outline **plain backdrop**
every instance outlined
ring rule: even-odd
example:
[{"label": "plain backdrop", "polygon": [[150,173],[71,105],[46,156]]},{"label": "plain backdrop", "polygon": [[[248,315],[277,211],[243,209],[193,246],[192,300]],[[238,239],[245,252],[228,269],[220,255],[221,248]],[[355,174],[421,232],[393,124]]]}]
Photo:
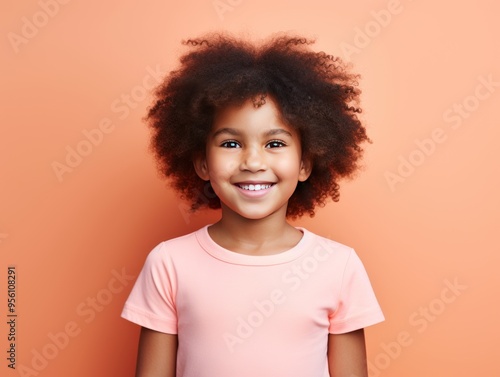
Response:
[{"label": "plain backdrop", "polygon": [[[1,21],[0,248],[0,370],[1,376],[133,376],[139,328],[118,315],[148,252],[160,241],[193,231],[219,217],[216,211],[205,211],[193,216],[157,172],[153,158],[148,149],[149,131],[142,120],[151,101],[150,90],[160,77],[176,67],[178,57],[185,51],[180,41],[219,29],[258,40],[281,30],[316,39],[315,50],[343,57],[361,74],[363,118],[374,144],[367,145],[363,170],[355,180],[343,182],[340,201],[318,209],[316,216],[296,222],[312,231],[354,247],[362,258],[387,319],[366,331],[371,377],[470,376],[500,376],[497,341],[500,337],[498,294],[499,281],[499,190],[498,163],[500,68],[498,2],[483,0],[472,2],[414,0],[338,1],[190,0],[181,2],[149,0],[143,2],[128,0],[99,2],[34,0],[2,3]],[[17,267],[16,370],[8,369],[7,274],[8,266]]]}]

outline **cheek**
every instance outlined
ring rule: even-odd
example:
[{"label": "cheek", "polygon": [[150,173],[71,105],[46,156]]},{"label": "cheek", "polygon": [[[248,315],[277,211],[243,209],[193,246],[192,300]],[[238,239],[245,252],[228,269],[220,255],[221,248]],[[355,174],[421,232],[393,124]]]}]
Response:
[{"label": "cheek", "polygon": [[277,172],[281,173],[283,175],[289,176],[293,176],[293,177],[297,176],[300,169],[301,162],[299,157],[294,154],[287,156],[283,156],[275,161],[274,165]]},{"label": "cheek", "polygon": [[220,156],[222,155],[213,154],[215,155],[210,156],[208,164],[210,177],[215,180],[226,179],[231,176],[234,172],[238,165],[237,160],[230,155],[226,155]]}]

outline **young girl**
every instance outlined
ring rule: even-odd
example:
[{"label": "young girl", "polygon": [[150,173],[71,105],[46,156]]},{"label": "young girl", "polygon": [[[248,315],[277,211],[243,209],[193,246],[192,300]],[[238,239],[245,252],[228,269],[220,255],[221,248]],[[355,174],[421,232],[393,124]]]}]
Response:
[{"label": "young girl", "polygon": [[313,214],[315,206],[323,206],[328,199],[339,200],[339,178],[352,176],[357,170],[362,151],[361,144],[370,140],[359,120],[357,77],[337,58],[310,50],[311,40],[280,35],[259,46],[224,35],[208,35],[201,39],[186,41],[193,49],[181,58],[181,67],[170,74],[156,92],[156,101],[149,113],[149,121],[154,133],[153,146],[163,171],[183,197],[191,202],[193,211],[202,207],[221,208],[220,220],[187,235],[160,243],[149,255],[123,310],[122,317],[142,326],[140,338],[136,377],[367,377],[364,328],[384,319],[363,266],[353,249],[290,224],[286,220]]}]

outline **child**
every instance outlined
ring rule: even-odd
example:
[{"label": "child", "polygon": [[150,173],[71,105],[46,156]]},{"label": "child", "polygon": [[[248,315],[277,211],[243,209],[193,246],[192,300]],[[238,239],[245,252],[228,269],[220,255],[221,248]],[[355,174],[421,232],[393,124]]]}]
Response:
[{"label": "child", "polygon": [[140,337],[136,377],[367,377],[364,328],[384,319],[363,266],[353,249],[290,224],[286,220],[314,213],[314,207],[324,205],[328,198],[338,201],[338,179],[353,176],[362,153],[361,143],[370,141],[359,119],[357,79],[338,58],[309,50],[310,40],[280,35],[260,45],[217,34],[185,42],[193,50],[181,57],[181,67],[170,74],[156,92],[156,101],[148,116],[154,135],[152,144],[164,173],[183,197],[191,202],[193,211],[202,207],[221,208],[221,220],[184,236],[160,243],[149,255],[123,310],[122,317],[142,326]]}]

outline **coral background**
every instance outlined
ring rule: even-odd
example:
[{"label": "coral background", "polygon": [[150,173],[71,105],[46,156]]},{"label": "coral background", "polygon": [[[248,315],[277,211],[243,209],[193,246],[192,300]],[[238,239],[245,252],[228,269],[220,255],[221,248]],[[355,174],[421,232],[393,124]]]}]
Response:
[{"label": "coral background", "polygon": [[[148,130],[142,121],[151,99],[149,91],[160,75],[175,68],[178,57],[184,50],[179,41],[208,31],[225,30],[257,39],[284,30],[318,39],[315,48],[350,60],[361,75],[363,118],[374,143],[367,146],[363,172],[342,186],[341,201],[318,210],[316,216],[296,222],[315,232],[354,247],[363,260],[386,316],[386,322],[366,329],[370,377],[471,376],[500,376],[497,341],[500,337],[498,291],[500,285],[498,233],[500,216],[498,163],[500,68],[498,2],[483,0],[468,2],[419,0],[346,2],[265,0],[110,1],[102,2],[33,0],[2,5],[0,33],[2,37],[0,169],[0,341],[2,376],[133,376],[139,328],[118,315],[147,254],[159,241],[184,234],[218,218],[216,211],[191,215],[156,171],[154,160],[148,150]],[[8,369],[7,266],[17,267],[16,370]]]}]

